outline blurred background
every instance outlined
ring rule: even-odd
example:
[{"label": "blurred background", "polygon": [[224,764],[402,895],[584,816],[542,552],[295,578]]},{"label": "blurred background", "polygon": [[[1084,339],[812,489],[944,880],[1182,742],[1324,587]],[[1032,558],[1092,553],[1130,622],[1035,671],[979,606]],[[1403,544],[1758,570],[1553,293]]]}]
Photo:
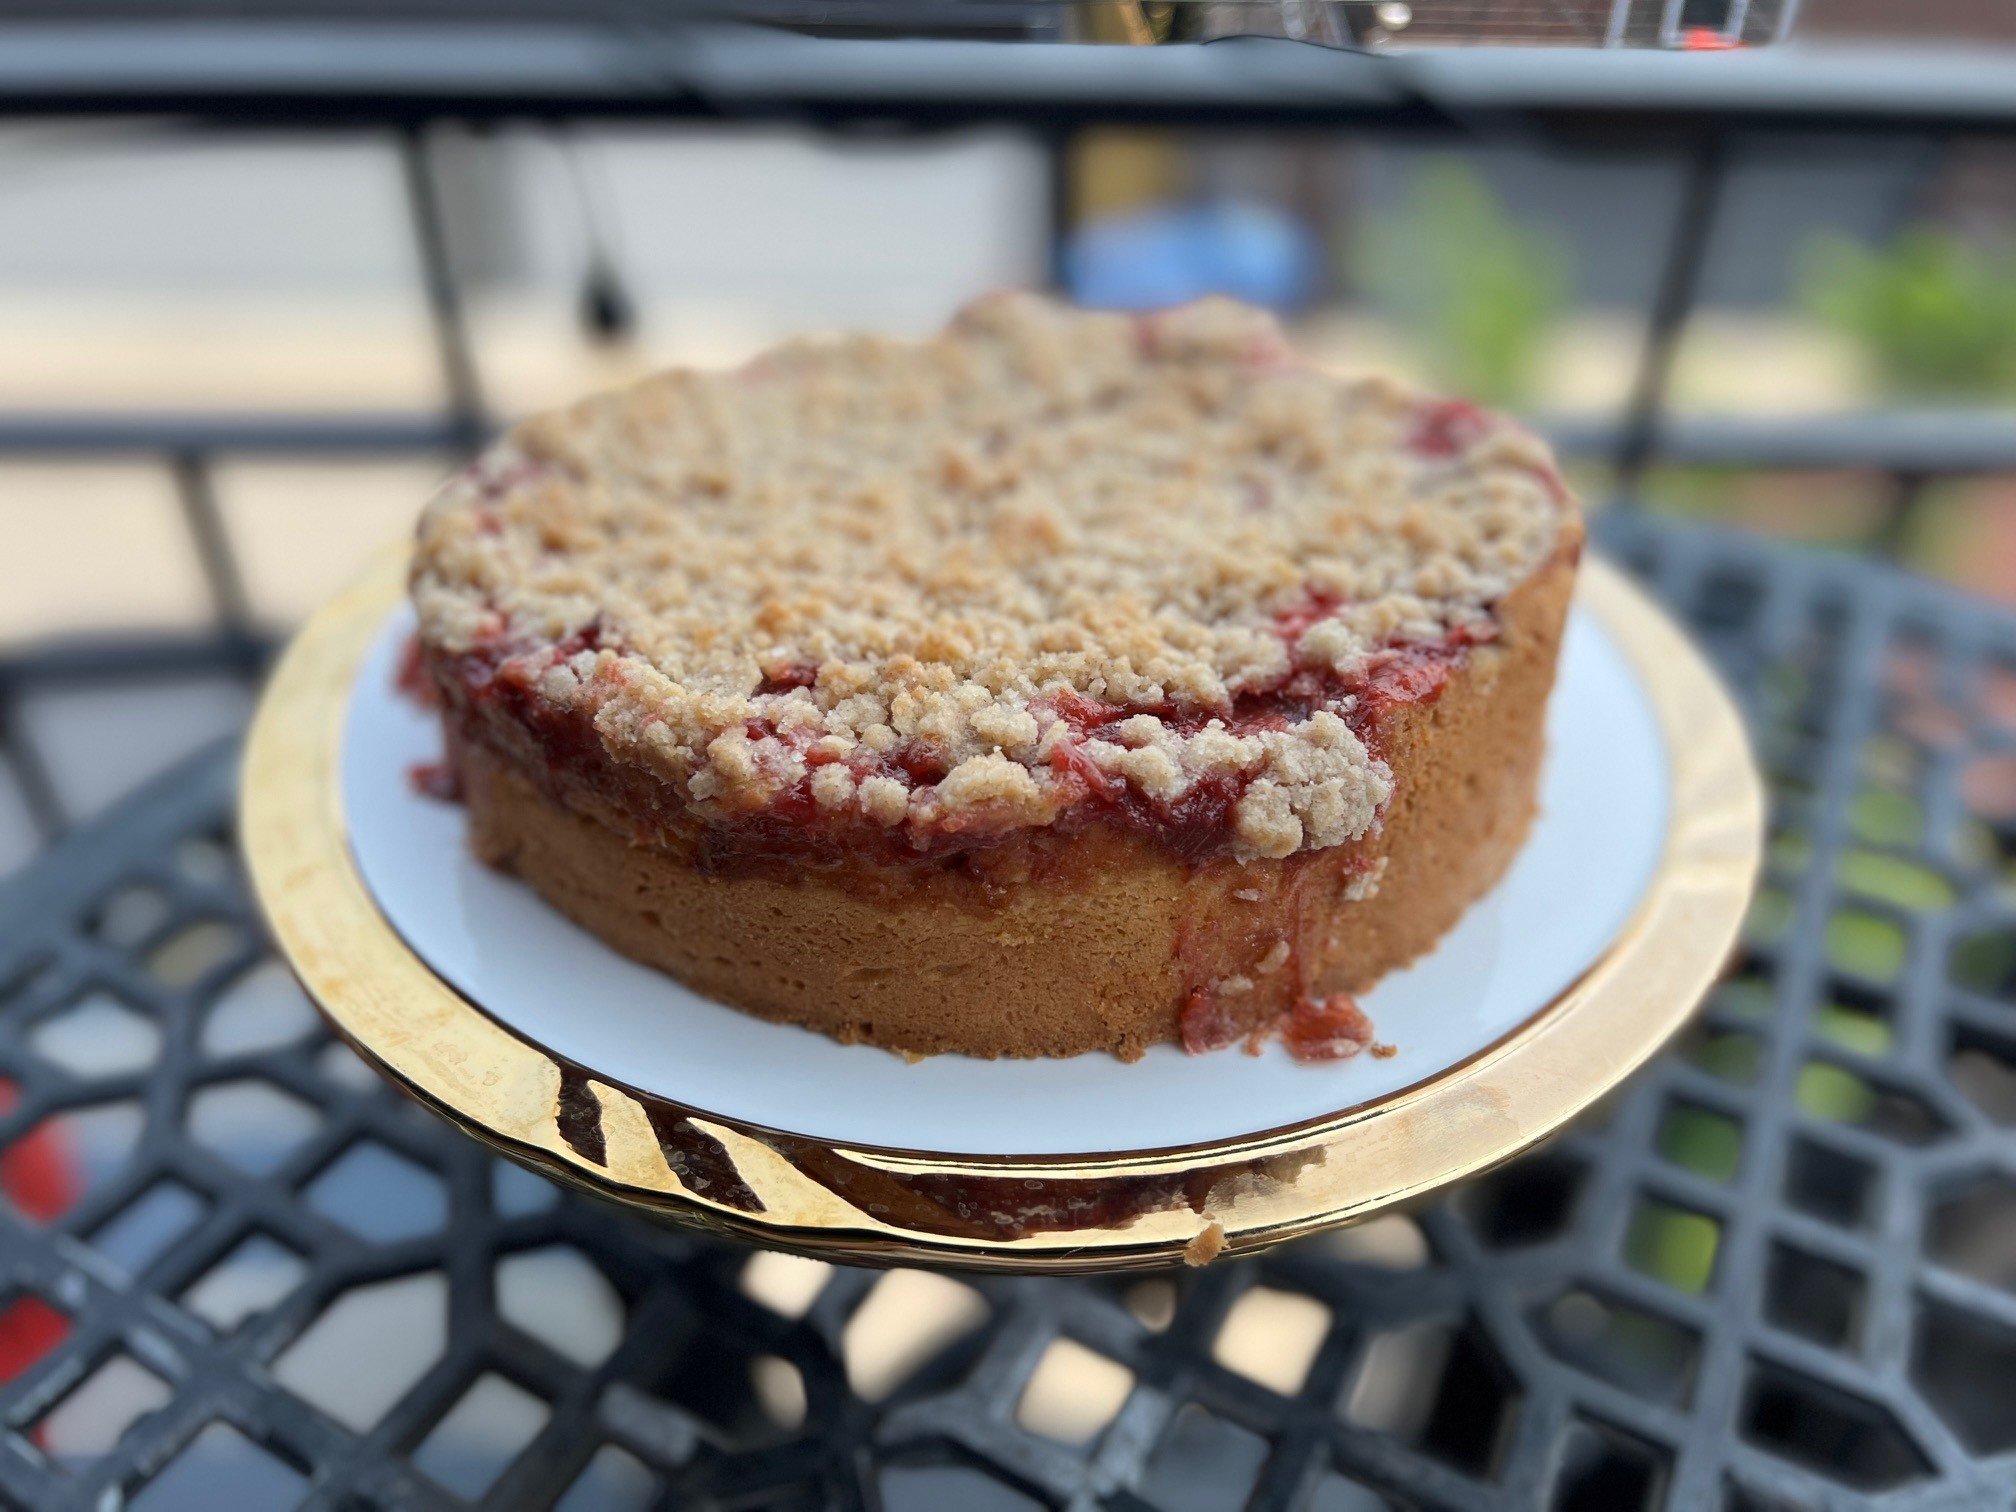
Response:
[{"label": "blurred background", "polygon": [[[920,334],[989,286],[1055,284],[1089,304],[1145,307],[1221,290],[1280,309],[1306,350],[1337,367],[1381,366],[1530,415],[1558,440],[1592,505],[1614,498],[1898,560],[1990,595],[2016,599],[2016,111],[1993,50],[2016,45],[2016,19],[1995,0],[1811,0],[1791,46],[1658,75],[1657,121],[1636,121],[1634,87],[1585,66],[1641,61],[1612,54],[1446,56],[1445,101],[1428,111],[1365,58],[1318,57],[1349,85],[1332,126],[1282,110],[1199,109],[1197,124],[977,124],[892,133],[863,110],[828,130],[759,99],[737,119],[650,122],[644,109],[540,123],[487,104],[479,122],[317,106],[214,111],[202,121],[120,114],[117,87],[82,114],[35,113],[37,93],[75,92],[47,23],[18,25],[0,69],[18,85],[0,141],[0,488],[11,534],[0,564],[0,659],[26,700],[3,700],[21,729],[0,772],[0,872],[155,769],[245,717],[241,678],[167,675],[160,631],[281,632],[407,525],[429,487],[480,430],[667,363],[731,363],[794,331],[850,327]],[[113,635],[151,637],[156,661],[137,687],[37,677],[8,654]],[[167,80],[128,86],[141,105],[177,87],[170,50]],[[558,41],[533,60],[565,71]]]},{"label": "blurred background", "polygon": [[[1234,1505],[1785,1509],[1897,1491],[1971,1508],[2016,1454],[2016,1182],[2007,1137],[2016,1120],[2016,361],[2016,11],[1997,0],[1807,0],[1790,44],[1725,51],[1742,0],[1656,5],[1665,52],[1439,49],[1378,59],[1272,41],[1167,49],[985,47],[1044,7],[961,0],[923,26],[899,4],[852,6],[836,37],[575,27],[540,6],[295,7],[264,28],[230,5],[77,10],[0,1],[0,876],[26,877],[0,914],[0,1505],[92,1505],[130,1483],[145,1508],[289,1506],[337,1484],[378,1505],[772,1506],[1213,1508]],[[287,629],[408,528],[430,486],[502,423],[669,363],[729,364],[804,329],[922,333],[996,285],[1050,286],[1088,304],[1139,309],[1222,291],[1278,309],[1307,353],[1339,368],[1382,367],[1519,412],[1554,438],[1591,509],[1688,519],[1704,530],[1607,538],[1700,633],[1745,700],[1778,806],[1770,875],[1733,979],[1683,1046],[1587,1128],[1453,1199],[1203,1276],[1085,1284],[859,1273],[660,1234],[592,1212],[404,1106],[325,1033],[259,937],[230,853],[228,760],[198,766],[114,813],[122,795],[243,726],[262,668]],[[1973,606],[1892,573],[1835,567],[1852,556],[1969,590]],[[1366,3],[1367,23],[1404,38],[1410,7]],[[1753,552],[1754,534],[1811,545],[1819,555]],[[1563,3],[1530,18],[1632,9]]]}]

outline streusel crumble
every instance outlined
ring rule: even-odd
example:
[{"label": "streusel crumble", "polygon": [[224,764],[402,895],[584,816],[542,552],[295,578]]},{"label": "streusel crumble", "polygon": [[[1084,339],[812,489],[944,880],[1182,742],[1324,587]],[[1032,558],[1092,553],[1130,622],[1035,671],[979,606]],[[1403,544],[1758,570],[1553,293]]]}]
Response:
[{"label": "streusel crumble", "polygon": [[[969,308],[942,336],[917,344],[862,337],[789,345],[731,374],[673,372],[526,423],[442,490],[422,517],[413,582],[426,665],[445,698],[451,757],[469,788],[479,844],[620,945],[758,1010],[901,1048],[1038,1054],[1177,1038],[1195,985],[1148,982],[1163,1029],[1093,1006],[1084,1036],[994,1034],[986,1020],[1014,1010],[972,1002],[973,1033],[921,1032],[872,1006],[919,965],[871,927],[841,1019],[822,1021],[814,936],[847,937],[828,896],[870,898],[881,912],[950,906],[983,921],[972,939],[1038,926],[1070,950],[1132,950],[1072,912],[1133,858],[1169,893],[1162,954],[1182,958],[1213,907],[1268,917],[1236,932],[1255,957],[1213,980],[1214,1002],[1251,995],[1280,1017],[1310,998],[1326,970],[1303,912],[1364,906],[1402,862],[1383,845],[1425,720],[1454,677],[1507,660],[1508,604],[1556,568],[1561,578],[1528,626],[1543,700],[1580,528],[1544,447],[1506,421],[1378,379],[1343,381],[1298,363],[1267,316],[1218,300],[1149,318],[1076,312],[1029,296],[999,295]],[[806,959],[746,987],[684,892],[688,879],[746,942],[732,898],[776,917],[780,887],[811,913],[762,948]],[[643,908],[673,944],[656,949],[636,908],[582,894],[598,835],[678,874],[680,918]],[[1477,750],[1524,784],[1506,824],[1523,833],[1538,719],[1490,713]],[[1320,903],[1307,902],[1303,862],[1336,852]],[[554,834],[531,835],[528,802],[549,804]]]}]

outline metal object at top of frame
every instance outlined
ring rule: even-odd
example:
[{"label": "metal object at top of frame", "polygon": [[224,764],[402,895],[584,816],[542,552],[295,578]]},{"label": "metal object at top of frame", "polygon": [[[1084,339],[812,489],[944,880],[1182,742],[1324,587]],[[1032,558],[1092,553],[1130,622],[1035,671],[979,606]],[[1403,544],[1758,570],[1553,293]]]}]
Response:
[{"label": "metal object at top of frame", "polygon": [[1237,36],[1274,37],[1361,51],[1480,46],[1529,46],[1709,51],[1738,49],[1782,40],[1789,30],[1799,0],[1469,0],[1073,0],[1067,33],[1073,40],[1140,45],[1217,40]]}]

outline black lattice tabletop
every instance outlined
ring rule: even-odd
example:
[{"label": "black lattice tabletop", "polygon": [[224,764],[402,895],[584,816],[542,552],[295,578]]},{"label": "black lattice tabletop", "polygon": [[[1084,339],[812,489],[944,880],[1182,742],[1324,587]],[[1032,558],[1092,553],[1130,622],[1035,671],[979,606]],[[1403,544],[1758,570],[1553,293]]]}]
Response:
[{"label": "black lattice tabletop", "polygon": [[229,845],[230,754],[200,758],[68,841],[0,895],[0,1500],[26,1507],[494,1506],[1008,1508],[1630,1508],[2005,1507],[2016,1501],[2016,647],[2016,621],[1928,585],[1852,563],[1612,514],[1598,534],[1692,623],[1745,700],[1777,800],[1771,868],[1743,956],[1693,1032],[1588,1124],[1436,1206],[1207,1271],[1106,1283],[846,1271],[657,1231],[507,1168],[381,1086],[323,1032],[264,946]]}]

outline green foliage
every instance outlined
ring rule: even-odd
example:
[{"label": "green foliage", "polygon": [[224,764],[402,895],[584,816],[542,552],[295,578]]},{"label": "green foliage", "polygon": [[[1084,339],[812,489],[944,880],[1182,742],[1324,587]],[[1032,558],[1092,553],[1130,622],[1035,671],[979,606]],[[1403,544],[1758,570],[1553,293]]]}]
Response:
[{"label": "green foliage", "polygon": [[1635,1208],[1625,1236],[1624,1255],[1627,1264],[1686,1293],[1698,1294],[1706,1290],[1713,1275],[1721,1228],[1714,1218],[1653,1199],[1644,1199]]},{"label": "green foliage", "polygon": [[1724,1183],[1734,1179],[1741,1161],[1741,1125],[1727,1116],[1693,1104],[1679,1104],[1673,1107],[1660,1127],[1656,1145],[1663,1158],[1710,1180]]},{"label": "green foliage", "polygon": [[1841,860],[1840,880],[1848,890],[1885,901],[1905,909],[1936,910],[1950,906],[1954,902],[1953,889],[1946,879],[1931,869],[1900,858],[1871,851],[1849,851]]},{"label": "green foliage", "polygon": [[1921,227],[1902,234],[1878,251],[1838,239],[1821,240],[1807,251],[1801,292],[1809,310],[1859,345],[1887,389],[1911,397],[1982,397],[2016,390],[2016,251],[1986,252],[1947,232]]},{"label": "green foliage", "polygon": [[1842,909],[1828,919],[1826,934],[1828,961],[1840,971],[1874,981],[1886,982],[1895,978],[1904,965],[1908,942],[1902,927],[1880,916]]},{"label": "green foliage", "polygon": [[1844,1067],[1813,1059],[1801,1068],[1795,1087],[1795,1099],[1801,1110],[1815,1117],[1835,1122],[1858,1124],[1864,1122],[1876,1111],[1877,1095],[1870,1083]]},{"label": "green foliage", "polygon": [[1348,274],[1355,283],[1402,320],[1426,342],[1436,381],[1468,396],[1499,404],[1516,404],[1530,397],[1540,345],[1566,302],[1568,255],[1556,238],[1522,225],[1508,214],[1475,171],[1455,160],[1442,160],[1419,175],[1399,210],[1367,219],[1347,250]]}]

